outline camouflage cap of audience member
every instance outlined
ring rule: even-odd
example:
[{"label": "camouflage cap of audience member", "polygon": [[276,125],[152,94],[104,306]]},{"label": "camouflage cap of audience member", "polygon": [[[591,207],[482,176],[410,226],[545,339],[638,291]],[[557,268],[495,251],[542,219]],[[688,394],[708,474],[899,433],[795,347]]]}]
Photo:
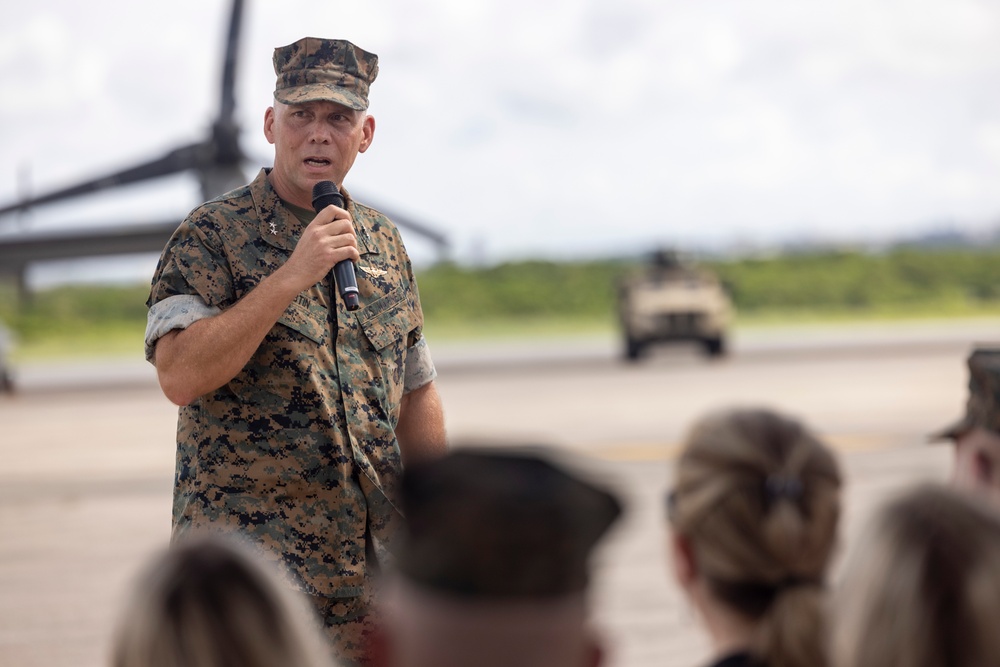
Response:
[{"label": "camouflage cap of audience member", "polygon": [[408,527],[397,567],[410,582],[443,593],[463,598],[505,600],[552,598],[585,592],[589,579],[588,561],[593,548],[620,515],[622,506],[613,495],[577,478],[537,456],[521,453],[501,453],[482,450],[459,450],[444,458],[407,469],[402,482],[402,499]]},{"label": "camouflage cap of audience member", "polygon": [[953,424],[931,436],[931,440],[957,439],[975,428],[980,428],[1000,434],[1000,348],[977,348],[969,356],[967,362],[969,370],[969,393],[964,416]]},{"label": "camouflage cap of audience member", "polygon": [[277,101],[286,104],[299,104],[316,101],[331,101],[361,111],[369,107],[368,96],[370,86],[378,74],[378,57],[344,40],[307,37],[286,46],[275,48],[273,56],[273,64],[277,78],[274,97]]}]

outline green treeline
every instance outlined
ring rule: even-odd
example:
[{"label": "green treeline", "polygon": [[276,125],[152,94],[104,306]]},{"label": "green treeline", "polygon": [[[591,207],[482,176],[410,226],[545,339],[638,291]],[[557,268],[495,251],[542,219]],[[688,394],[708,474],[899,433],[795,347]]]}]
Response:
[{"label": "green treeline", "polygon": [[455,321],[467,319],[528,318],[573,318],[602,319],[612,315],[616,280],[628,269],[628,264],[617,262],[594,262],[562,263],[539,261],[524,261],[487,268],[471,268],[442,263],[416,274],[425,317],[430,323],[437,319]]},{"label": "green treeline", "polygon": [[1000,248],[926,251],[901,249],[883,254],[869,254],[857,252],[832,252],[794,255],[711,263],[730,288],[737,308],[746,313],[805,310],[835,314],[905,312],[909,308],[926,314],[938,309],[948,312],[965,310],[1000,311]]},{"label": "green treeline", "polygon": [[[745,316],[791,315],[797,312],[829,316],[985,314],[992,310],[1000,315],[1000,248],[978,250],[919,251],[899,250],[883,254],[837,251],[706,262],[727,285],[739,313]],[[477,269],[440,264],[417,275],[426,319],[460,320],[464,318],[537,317],[614,318],[615,309],[615,283],[620,276],[641,266],[637,263],[615,262],[561,263],[530,261]]]},{"label": "green treeline", "polygon": [[[927,251],[902,249],[881,254],[847,251],[832,251],[706,262],[727,284],[740,317],[745,320],[808,317],[862,318],[967,315],[1000,315],[1000,248]],[[640,268],[637,262],[615,261],[568,262],[524,261],[489,267],[465,267],[444,263],[416,272],[428,328],[441,332],[515,331],[532,323],[540,331],[614,327],[616,282],[624,273]],[[148,286],[65,286],[36,293],[28,304],[17,305],[12,285],[1,285],[0,290],[0,317],[17,335],[24,347],[52,347],[69,352],[78,346],[112,348],[123,340],[140,349],[145,320]]]},{"label": "green treeline", "polygon": [[44,290],[33,294],[29,302],[18,308],[13,290],[6,290],[0,293],[0,317],[24,340],[48,337],[67,337],[108,327],[141,326],[144,331],[146,310],[145,303],[149,291],[148,286],[110,286],[76,285]]}]

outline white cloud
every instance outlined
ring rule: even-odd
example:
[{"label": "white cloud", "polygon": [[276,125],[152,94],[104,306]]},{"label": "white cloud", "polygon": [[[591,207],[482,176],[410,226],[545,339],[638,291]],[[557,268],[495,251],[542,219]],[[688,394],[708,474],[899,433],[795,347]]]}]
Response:
[{"label": "white cloud", "polygon": [[[1000,87],[1000,7],[989,0],[846,0],[834,3],[726,0],[572,0],[495,2],[371,0],[343,5],[306,0],[248,0],[238,82],[238,112],[249,152],[266,158],[272,150],[260,136],[261,118],[272,91],[271,50],[305,35],[342,36],[381,55],[382,71],[371,92],[378,127],[374,148],[357,162],[349,186],[448,231],[461,249],[482,238],[495,257],[622,248],[668,237],[695,241],[767,238],[798,232],[877,234],[934,219],[995,217],[1000,207]],[[31,159],[37,188],[129,162],[203,135],[216,110],[222,38],[228,3],[181,0],[168,4],[48,1],[12,7],[0,31],[0,140],[6,160],[0,166],[0,200],[14,195],[18,163]],[[122,208],[125,216],[156,200],[157,212],[181,213],[194,204],[189,184],[160,197],[150,191]],[[49,214],[54,219],[73,215],[73,207]]]}]

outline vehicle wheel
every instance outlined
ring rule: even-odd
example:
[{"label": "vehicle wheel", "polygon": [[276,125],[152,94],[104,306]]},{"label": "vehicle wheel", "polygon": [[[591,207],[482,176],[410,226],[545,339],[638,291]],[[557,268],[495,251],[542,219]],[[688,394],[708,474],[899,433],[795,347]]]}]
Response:
[{"label": "vehicle wheel", "polygon": [[726,354],[725,338],[719,337],[703,339],[703,344],[707,355],[711,357],[720,357]]},{"label": "vehicle wheel", "polygon": [[630,361],[635,361],[639,360],[643,352],[643,346],[642,342],[631,337],[627,337],[625,343],[625,352],[626,358]]}]

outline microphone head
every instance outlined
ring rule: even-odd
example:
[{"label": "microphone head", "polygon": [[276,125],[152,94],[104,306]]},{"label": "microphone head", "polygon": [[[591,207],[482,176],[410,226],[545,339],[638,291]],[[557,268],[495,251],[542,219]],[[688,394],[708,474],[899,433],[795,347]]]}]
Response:
[{"label": "microphone head", "polygon": [[341,207],[344,205],[344,200],[336,184],[331,181],[327,180],[318,182],[313,186],[312,193],[312,202],[314,210],[318,212],[327,206],[332,204]]}]

